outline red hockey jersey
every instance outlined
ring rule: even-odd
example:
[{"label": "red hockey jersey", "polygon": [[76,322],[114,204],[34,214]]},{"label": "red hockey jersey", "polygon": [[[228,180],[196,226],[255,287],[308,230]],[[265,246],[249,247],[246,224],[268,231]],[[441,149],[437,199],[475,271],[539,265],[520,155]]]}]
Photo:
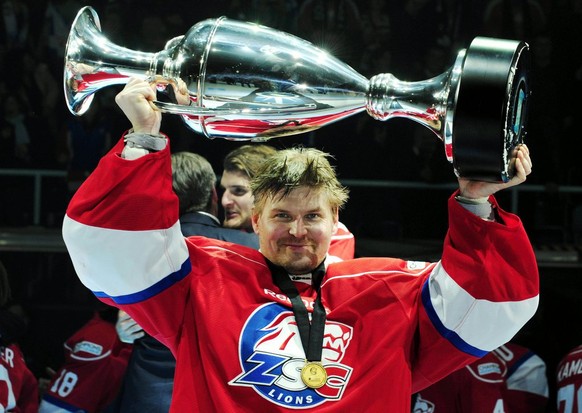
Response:
[{"label": "red hockey jersey", "polygon": [[[147,331],[170,348],[177,360],[171,412],[288,412],[313,409],[321,413],[360,411],[402,413],[410,411],[410,394],[425,387],[508,341],[534,313],[538,304],[538,273],[534,254],[519,218],[498,208],[499,222],[486,222],[468,211],[453,198],[449,202],[449,229],[440,263],[409,262],[390,258],[363,258],[327,264],[320,295],[327,314],[322,360],[329,377],[320,389],[307,388],[298,377],[306,359],[288,297],[274,284],[262,253],[242,246],[200,237],[183,238],[179,229],[177,199],[173,192],[169,148],[131,161],[120,158],[122,140],[104,159],[71,200],[63,225],[63,237],[80,280],[103,301],[124,309]],[[309,311],[317,294],[309,284],[296,283]]]},{"label": "red hockey jersey", "polygon": [[431,413],[508,413],[504,400],[505,382],[507,371],[507,364],[494,352],[490,352],[482,358],[458,370],[436,383],[420,392],[416,401],[414,412]]},{"label": "red hockey jersey", "polygon": [[36,378],[27,366],[21,351],[17,344],[11,344],[5,347],[0,347],[0,412],[23,413],[37,413],[39,404],[38,382]]},{"label": "red hockey jersey", "polygon": [[355,255],[355,239],[353,234],[349,230],[343,223],[339,222],[337,232],[332,237],[328,254],[330,259],[336,257],[340,260],[353,259]]},{"label": "red hockey jersey", "polygon": [[559,363],[556,371],[557,407],[558,413],[582,413],[582,345],[573,349],[564,356]]},{"label": "red hockey jersey", "polygon": [[512,343],[508,343],[492,351],[482,358],[463,368],[454,372],[442,380],[423,390],[419,393],[413,413],[541,413],[546,411],[549,395],[546,367],[543,360],[526,348]]},{"label": "red hockey jersey", "polygon": [[546,368],[546,363],[536,354],[529,349],[520,345],[511,342],[501,346],[495,350],[496,354],[507,364],[507,374],[504,399],[510,413],[546,413],[549,400],[549,386]]},{"label": "red hockey jersey", "polygon": [[67,340],[64,345],[65,353],[65,361],[50,382],[47,392],[43,396],[39,413],[56,413],[77,412],[94,413],[99,412],[113,400],[119,390],[131,352],[131,344],[122,343],[117,336],[114,324],[104,320],[97,314]]}]

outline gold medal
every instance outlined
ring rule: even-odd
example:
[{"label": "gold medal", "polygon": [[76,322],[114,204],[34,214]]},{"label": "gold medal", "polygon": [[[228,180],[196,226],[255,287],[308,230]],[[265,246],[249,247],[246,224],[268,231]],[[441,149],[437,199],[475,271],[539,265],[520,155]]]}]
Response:
[{"label": "gold medal", "polygon": [[325,369],[323,365],[319,362],[307,362],[301,370],[301,378],[304,384],[310,388],[316,389],[322,387],[326,383],[327,379],[327,374]]}]

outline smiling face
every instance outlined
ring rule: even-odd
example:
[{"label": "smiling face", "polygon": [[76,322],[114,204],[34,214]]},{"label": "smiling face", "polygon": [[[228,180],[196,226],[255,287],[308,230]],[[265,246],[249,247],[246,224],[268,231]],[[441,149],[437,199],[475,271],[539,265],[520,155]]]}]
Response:
[{"label": "smiling face", "polygon": [[255,211],[252,218],[253,228],[259,237],[260,250],[266,258],[275,264],[284,267],[289,274],[304,274],[312,271],[324,260],[329,247],[332,235],[337,231],[338,213],[331,206],[325,191],[302,186],[292,190],[285,197],[277,196],[266,199],[260,211]]},{"label": "smiling face", "polygon": [[221,200],[225,215],[223,225],[225,227],[252,231],[252,226],[251,218],[253,202],[253,196],[249,184],[249,178],[243,173],[232,171],[224,171],[219,184],[224,191]]}]

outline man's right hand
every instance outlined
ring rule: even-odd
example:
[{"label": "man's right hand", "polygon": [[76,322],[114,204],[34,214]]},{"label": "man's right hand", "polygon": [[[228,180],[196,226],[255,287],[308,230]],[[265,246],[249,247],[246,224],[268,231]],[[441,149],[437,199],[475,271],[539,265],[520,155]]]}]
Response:
[{"label": "man's right hand", "polygon": [[122,110],[131,123],[133,128],[133,132],[155,135],[159,134],[161,124],[162,114],[155,106],[152,102],[156,99],[156,92],[155,83],[151,84],[144,80],[132,78],[116,96],[115,101]]}]

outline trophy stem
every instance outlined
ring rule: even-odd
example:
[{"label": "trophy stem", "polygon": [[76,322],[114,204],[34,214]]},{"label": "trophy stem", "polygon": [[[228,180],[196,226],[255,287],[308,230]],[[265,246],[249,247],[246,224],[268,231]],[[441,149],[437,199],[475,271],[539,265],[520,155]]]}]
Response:
[{"label": "trophy stem", "polygon": [[402,81],[389,73],[375,75],[370,79],[367,99],[366,110],[374,119],[383,121],[397,117],[407,118],[423,125],[433,132],[444,143],[447,160],[452,163],[453,159],[452,143],[453,127],[453,121],[462,67],[465,56],[465,50],[461,50],[458,54],[454,65],[443,73],[428,80],[416,81]]},{"label": "trophy stem", "polygon": [[447,108],[449,70],[443,74],[428,80],[413,82],[399,80],[390,73],[376,75],[370,79],[370,86],[367,109],[368,113],[375,119],[384,121],[396,117],[402,117],[411,119],[426,126],[434,132],[442,139],[441,133]]}]

